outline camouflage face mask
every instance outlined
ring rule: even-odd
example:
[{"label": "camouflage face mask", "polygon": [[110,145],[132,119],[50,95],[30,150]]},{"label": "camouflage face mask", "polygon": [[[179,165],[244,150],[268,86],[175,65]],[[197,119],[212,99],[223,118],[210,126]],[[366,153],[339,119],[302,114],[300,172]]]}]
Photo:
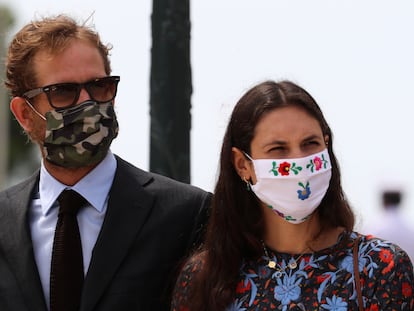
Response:
[{"label": "camouflage face mask", "polygon": [[106,156],[112,141],[118,135],[118,124],[113,107],[112,101],[98,104],[94,101],[88,100],[76,106],[63,110],[51,110],[45,114],[46,120],[46,129],[44,145],[44,149],[47,160],[56,165],[64,167],[82,167],[97,164]]}]

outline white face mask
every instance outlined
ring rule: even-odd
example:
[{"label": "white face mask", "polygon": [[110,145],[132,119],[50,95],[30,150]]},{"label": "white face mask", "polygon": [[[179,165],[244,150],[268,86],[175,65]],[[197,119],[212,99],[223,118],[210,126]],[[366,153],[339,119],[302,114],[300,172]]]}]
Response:
[{"label": "white face mask", "polygon": [[325,195],[328,188],[331,176],[331,165],[329,155],[327,149],[304,158],[288,159],[259,159],[253,160],[246,153],[246,155],[253,163],[257,181],[255,185],[251,185],[252,190],[260,200],[266,204],[287,221],[297,224],[306,220],[315,210],[319,205]]}]

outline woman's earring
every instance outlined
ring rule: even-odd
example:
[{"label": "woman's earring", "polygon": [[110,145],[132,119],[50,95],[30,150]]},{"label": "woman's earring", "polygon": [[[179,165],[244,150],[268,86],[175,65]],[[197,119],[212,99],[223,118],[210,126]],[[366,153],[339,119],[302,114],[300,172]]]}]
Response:
[{"label": "woman's earring", "polygon": [[249,182],[244,175],[242,179],[246,184],[246,188],[248,192],[249,191],[251,190],[251,186]]}]

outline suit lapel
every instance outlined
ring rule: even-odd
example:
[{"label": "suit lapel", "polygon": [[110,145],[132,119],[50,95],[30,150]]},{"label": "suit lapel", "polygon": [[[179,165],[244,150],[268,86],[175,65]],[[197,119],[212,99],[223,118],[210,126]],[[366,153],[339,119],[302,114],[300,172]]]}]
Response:
[{"label": "suit lapel", "polygon": [[85,280],[81,310],[92,310],[103,294],[106,288],[112,279],[123,259],[127,255],[128,249],[135,239],[144,224],[153,204],[153,198],[143,189],[142,184],[149,181],[148,176],[143,179],[131,174],[126,171],[125,164],[118,159],[118,167],[109,196],[109,201],[104,223],[93,251],[90,266]]},{"label": "suit lapel", "polygon": [[10,199],[8,204],[2,206],[1,225],[2,229],[0,235],[0,246],[18,282],[29,310],[46,310],[44,296],[37,268],[34,257],[30,231],[27,217],[30,204],[32,191],[38,179],[38,173],[28,181],[10,189],[8,195]]}]

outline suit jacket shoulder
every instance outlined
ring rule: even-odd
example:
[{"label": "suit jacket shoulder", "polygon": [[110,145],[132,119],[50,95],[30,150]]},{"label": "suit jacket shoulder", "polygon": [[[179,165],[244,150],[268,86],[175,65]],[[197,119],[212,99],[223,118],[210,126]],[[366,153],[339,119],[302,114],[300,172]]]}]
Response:
[{"label": "suit jacket shoulder", "polygon": [[108,207],[103,225],[94,249],[89,270],[85,282],[81,310],[163,310],[169,310],[170,294],[181,262],[200,241],[207,218],[211,194],[198,188],[159,175],[144,171],[117,157],[117,169],[109,195]]},{"label": "suit jacket shoulder", "polygon": [[28,220],[28,211],[33,191],[38,181],[39,175],[38,171],[26,180],[5,190],[0,192],[0,287],[0,310],[14,310],[18,311],[29,310],[43,311],[46,310],[46,306],[38,272],[34,257]]},{"label": "suit jacket shoulder", "polygon": [[[168,210],[172,213],[180,214],[181,213],[203,213],[208,212],[212,195],[211,193],[194,186],[174,180],[170,178],[154,173],[142,170],[125,161],[118,157],[117,156],[118,166],[117,173],[114,182],[114,186],[119,183],[124,184],[128,182],[132,182],[132,184],[143,190],[154,199],[156,208],[164,211]],[[125,180],[129,174],[130,180]]]}]

